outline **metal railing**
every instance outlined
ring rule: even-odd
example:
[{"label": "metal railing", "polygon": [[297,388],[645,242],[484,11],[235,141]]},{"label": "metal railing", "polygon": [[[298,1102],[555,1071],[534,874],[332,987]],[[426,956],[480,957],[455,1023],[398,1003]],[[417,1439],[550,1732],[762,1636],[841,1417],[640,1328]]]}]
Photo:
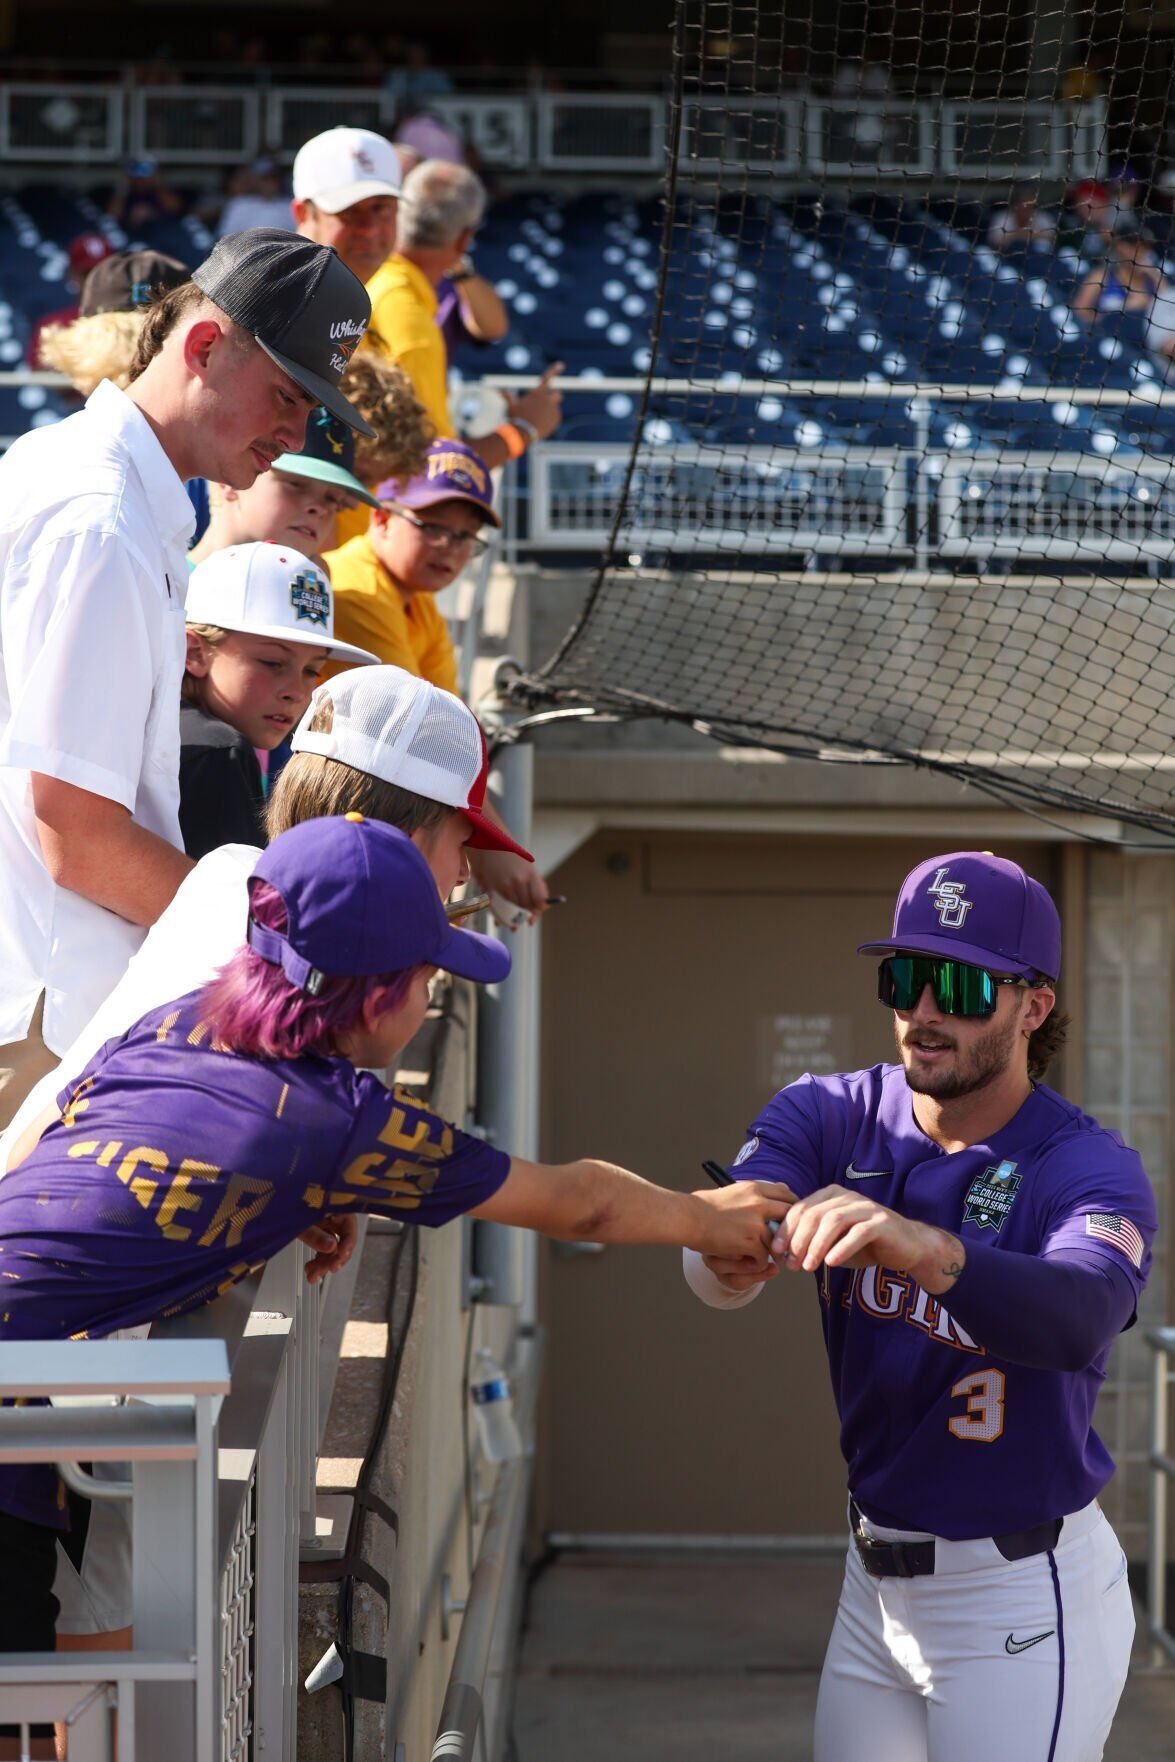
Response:
[{"label": "metal railing", "polygon": [[[936,557],[982,564],[992,558],[1037,558],[1049,562],[1165,563],[1175,557],[1175,458],[1122,445],[1108,426],[1089,437],[1097,450],[1077,451],[1065,439],[1081,413],[1099,409],[1149,417],[1175,406],[1175,389],[1141,380],[1138,389],[1010,384],[934,384],[763,377],[728,383],[658,376],[649,386],[654,399],[722,399],[732,407],[725,438],[690,439],[684,424],[653,409],[630,490],[621,540],[634,555],[650,548],[681,554],[907,556],[920,568]],[[562,429],[528,458],[526,483],[508,472],[503,481],[508,547],[516,554],[599,550],[608,542],[628,474],[630,418],[646,383],[635,376],[557,380],[567,399]],[[1056,449],[983,441],[983,407],[1004,414],[1010,404],[1026,413],[1058,407]],[[835,436],[835,407],[840,401],[892,408],[910,436],[905,444],[851,443]],[[577,401],[587,396],[599,406],[591,420],[597,434],[614,424],[617,439],[574,440]],[[488,383],[509,391],[534,383],[520,375],[492,375]],[[782,431],[778,444],[763,438],[775,427]],[[612,419],[607,403],[622,398]]]},{"label": "metal railing", "polygon": [[[119,1710],[118,1762],[167,1755],[174,1762],[241,1762],[255,1754],[292,1762],[296,1729],[298,1561],[301,1536],[313,1532],[315,1470],[320,1423],[318,1392],[322,1294],[303,1279],[307,1252],[296,1242],[271,1261],[260,1278],[242,1282],[214,1304],[156,1327],[147,1342],[65,1342],[0,1349],[0,1381],[7,1395],[130,1396],[129,1406],[0,1409],[0,1461],[132,1462],[133,1627],[152,1647],[123,1655],[10,1656],[0,1661],[0,1720],[60,1718],[68,1685],[103,1685],[99,1700]],[[184,1418],[184,1406],[210,1363],[224,1368],[213,1409],[195,1399],[196,1422]],[[177,1454],[179,1433],[195,1423],[197,1436]],[[167,1395],[177,1399],[160,1413],[141,1405]],[[71,1749],[71,1762],[108,1753]],[[187,1660],[182,1672],[161,1654]]]},{"label": "metal railing", "polygon": [[[1104,157],[1105,111],[1101,101],[1075,106],[1041,101],[972,102],[906,98],[873,100],[795,92],[784,95],[693,95],[685,103],[680,157],[689,171],[705,174],[720,165],[767,177],[931,178],[1006,184],[1025,174],[1057,181],[1099,173]],[[113,164],[125,156],[149,154],[174,167],[247,160],[262,147],[288,160],[310,135],[341,122],[386,130],[394,121],[397,99],[384,87],[282,84],[218,85],[56,84],[10,80],[0,85],[0,151],[6,164]],[[669,106],[662,92],[455,92],[431,98],[428,106],[467,137],[485,164],[511,171],[660,173],[663,165]]]},{"label": "metal railing", "polygon": [[1150,1474],[1147,1585],[1147,1629],[1153,1666],[1175,1665],[1175,1634],[1167,1626],[1168,1522],[1168,1484],[1175,1478],[1175,1459],[1169,1452],[1170,1390],[1173,1378],[1171,1356],[1175,1351],[1175,1326],[1147,1330],[1146,1339],[1154,1353],[1150,1417]]}]

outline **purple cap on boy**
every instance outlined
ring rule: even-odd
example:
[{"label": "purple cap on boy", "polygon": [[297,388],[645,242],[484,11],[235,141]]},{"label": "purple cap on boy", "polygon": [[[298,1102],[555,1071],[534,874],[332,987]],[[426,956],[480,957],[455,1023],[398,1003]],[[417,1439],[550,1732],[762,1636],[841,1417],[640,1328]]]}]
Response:
[{"label": "purple cap on boy", "polygon": [[900,951],[942,956],[1020,977],[1058,978],[1061,958],[1061,931],[1057,909],[1047,890],[1016,864],[986,852],[962,851],[933,857],[912,870],[903,882],[895,909],[891,938],[859,946],[858,953],[887,955]]},{"label": "purple cap on boy", "polygon": [[389,479],[377,486],[375,493],[381,503],[393,502],[413,510],[422,509],[443,501],[460,500],[471,504],[487,522],[500,529],[501,521],[493,507],[493,483],[489,470],[474,449],[461,440],[448,438],[434,441],[427,450],[424,471],[405,482]]},{"label": "purple cap on boy", "polygon": [[409,837],[400,830],[357,813],[308,820],[279,835],[259,857],[249,882],[265,880],[280,893],[288,916],[287,930],[280,932],[249,921],[248,944],[255,953],[282,969],[290,983],[314,996],[328,977],[378,975],[426,964],[480,982],[500,981],[512,965],[508,950],[493,938],[454,927],[449,921],[429,867]]}]

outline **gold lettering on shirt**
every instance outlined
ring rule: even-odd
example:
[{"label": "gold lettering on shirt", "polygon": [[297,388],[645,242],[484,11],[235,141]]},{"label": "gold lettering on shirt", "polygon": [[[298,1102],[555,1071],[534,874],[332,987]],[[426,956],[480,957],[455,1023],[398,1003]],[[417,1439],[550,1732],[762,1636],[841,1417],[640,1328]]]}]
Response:
[{"label": "gold lettering on shirt", "polygon": [[101,1147],[101,1139],[79,1141],[67,1147],[66,1155],[70,1158],[79,1158],[95,1154]]},{"label": "gold lettering on shirt", "polygon": [[179,1018],[181,1012],[177,1009],[166,1016],[156,1030],[156,1042],[161,1044],[166,1043],[169,1032],[175,1025]]},{"label": "gold lettering on shirt", "polygon": [[72,1127],[76,1122],[76,1116],[88,1108],[89,1102],[83,1098],[88,1090],[93,1086],[94,1078],[90,1077],[85,1079],[76,1087],[62,1112],[61,1120],[64,1127]]},{"label": "gold lettering on shirt", "polygon": [[373,1168],[382,1167],[386,1162],[386,1156],[379,1152],[370,1152],[362,1155],[353,1160],[343,1174],[343,1181],[357,1185],[368,1186],[375,1184],[377,1178],[366,1171]]},{"label": "gold lettering on shirt", "polygon": [[311,1185],[306,1188],[303,1195],[303,1203],[315,1209],[322,1209],[326,1203],[326,1194],[324,1188],[320,1185]]},{"label": "gold lettering on shirt", "polygon": [[158,1182],[135,1174],[135,1169],[142,1163],[161,1175],[167,1171],[168,1161],[166,1154],[147,1146],[140,1146],[127,1153],[117,1169],[117,1176],[129,1189],[144,1210],[149,1206],[158,1188]]},{"label": "gold lettering on shirt", "polygon": [[[209,1247],[224,1233],[227,1247],[236,1247],[240,1245],[243,1230],[263,1211],[274,1192],[273,1183],[256,1178],[234,1173],[229,1176],[223,1196],[209,1227],[199,1239],[199,1246]],[[240,1203],[248,1197],[248,1203]]]},{"label": "gold lettering on shirt", "polygon": [[188,1191],[192,1180],[212,1180],[220,1173],[219,1166],[185,1158],[174,1176],[159,1206],[154,1220],[166,1238],[174,1240],[188,1240],[192,1234],[191,1227],[177,1224],[173,1221],[178,1211],[200,1211],[202,1198]]},{"label": "gold lettering on shirt", "polygon": [[378,1136],[378,1141],[395,1150],[410,1151],[426,1157],[435,1158],[441,1154],[440,1149],[429,1141],[430,1122],[426,1119],[419,1119],[411,1136],[405,1132],[406,1114],[402,1108],[394,1105],[383,1129]]},{"label": "gold lettering on shirt", "polygon": [[192,1046],[199,1046],[208,1035],[210,1031],[210,1023],[201,1021],[196,1023],[187,1036],[187,1043]]},{"label": "gold lettering on shirt", "polygon": [[284,1108],[285,1102],[289,1092],[289,1083],[283,1083],[281,1091],[275,1112],[275,1117],[280,1119]]},{"label": "gold lettering on shirt", "polygon": [[111,1140],[104,1145],[97,1159],[99,1166],[107,1167],[122,1148],[122,1140]]}]

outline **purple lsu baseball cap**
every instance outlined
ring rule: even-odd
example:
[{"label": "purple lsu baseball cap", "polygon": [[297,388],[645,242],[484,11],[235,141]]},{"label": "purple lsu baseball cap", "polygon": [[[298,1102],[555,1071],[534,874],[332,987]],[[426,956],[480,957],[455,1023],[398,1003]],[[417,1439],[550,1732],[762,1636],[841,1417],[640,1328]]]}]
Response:
[{"label": "purple lsu baseball cap", "polygon": [[422,509],[443,501],[460,500],[468,502],[494,527],[501,528],[501,521],[493,507],[493,482],[488,468],[470,445],[457,439],[447,438],[432,442],[426,454],[424,471],[406,481],[390,479],[377,486],[375,493],[381,503],[394,502],[413,510]]},{"label": "purple lsu baseball cap", "polygon": [[249,882],[266,881],[280,893],[288,915],[288,929],[279,932],[249,920],[247,938],[250,948],[263,959],[280,967],[291,984],[313,996],[327,977],[377,975],[427,964],[481,983],[500,981],[509,973],[512,958],[503,944],[488,936],[454,927],[449,921],[434,878],[424,858],[404,832],[356,813],[305,821],[278,836],[256,862]]},{"label": "purple lsu baseball cap", "polygon": [[933,857],[915,868],[905,877],[895,908],[891,938],[861,945],[857,953],[888,955],[900,950],[942,956],[1018,976],[1058,978],[1061,958],[1061,931],[1057,909],[1047,890],[1018,865],[987,852],[961,851]]}]

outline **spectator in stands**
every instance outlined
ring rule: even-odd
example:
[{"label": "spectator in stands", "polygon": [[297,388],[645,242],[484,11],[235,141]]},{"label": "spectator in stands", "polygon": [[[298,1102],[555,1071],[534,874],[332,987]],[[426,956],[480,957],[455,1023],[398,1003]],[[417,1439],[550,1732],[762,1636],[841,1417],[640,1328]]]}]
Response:
[{"label": "spectator in stands", "polygon": [[74,297],[70,304],[44,315],[34,327],[27,351],[27,363],[30,368],[41,369],[50,365],[43,357],[43,343],[46,332],[72,324],[79,315],[81,298],[88,278],[92,271],[112,254],[112,247],[100,233],[85,233],[74,238],[68,248],[69,271],[67,284]]},{"label": "spectator in stands", "polygon": [[180,713],[180,825],[186,853],[196,861],[224,843],[262,843],[265,794],[258,752],[270,753],[289,737],[307,709],[323,665],[332,659],[347,667],[374,663],[376,656],[339,640],[334,633],[332,594],[328,578],[298,549],[279,543],[241,543],[219,551],[195,569],[188,586],[186,605],[187,648]]},{"label": "spectator in stands", "polygon": [[274,159],[262,156],[250,165],[222,210],[217,227],[218,236],[257,227],[267,227],[295,231],[291,199],[282,170]]},{"label": "spectator in stands", "polygon": [[1119,215],[1112,228],[1104,261],[1089,273],[1074,297],[1071,310],[1083,323],[1092,324],[1098,317],[1119,312],[1140,312],[1150,317],[1164,283],[1162,272],[1153,254],[1153,237],[1138,222],[1132,213]]},{"label": "spectator in stands", "polygon": [[124,391],[130,382],[131,367],[149,305],[191,278],[189,267],[173,257],[149,250],[113,253],[87,276],[77,316],[71,324],[44,331],[41,346],[44,365],[66,374],[82,397],[88,397],[105,378]]},{"label": "spectator in stands", "polygon": [[299,235],[332,247],[361,281],[369,281],[394,248],[398,197],[402,181],[399,158],[386,138],[366,129],[338,127],[312,138],[301,147],[293,163],[293,215]]},{"label": "spectator in stands", "polygon": [[223,240],[188,282],[151,307],[139,340],[128,393],[103,384],[75,417],[20,437],[0,462],[0,1114],[4,1120],[94,1010],[191,867],[180,847],[178,816],[178,705],[184,653],[183,594],[193,513],[183,481],[198,475],[246,488],[277,454],[302,448],[308,411],[322,401],[344,420],[360,421],[337,391],[348,348],[363,332],[370,310],[364,290],[336,259],[291,236],[258,230]]},{"label": "spectator in stands", "polygon": [[373,650],[387,664],[398,666],[452,693],[458,692],[456,660],[446,621],[436,606],[435,595],[451,585],[464,567],[487,548],[480,528],[502,524],[493,507],[493,486],[487,467],[469,445],[456,439],[439,439],[429,448],[424,473],[406,483],[386,482],[376,490],[379,505],[371,515],[368,532],[327,556],[336,595],[336,622],[341,637]]},{"label": "spectator in stands", "polygon": [[403,113],[427,107],[428,101],[453,92],[453,82],[444,71],[433,66],[428,49],[421,42],[411,42],[404,45],[403,63],[390,69],[383,82],[384,90],[391,102],[394,118],[398,121]]},{"label": "spectator in stands", "polygon": [[[397,221],[396,251],[367,284],[373,308],[369,345],[403,367],[438,434],[451,435],[456,431],[448,401],[446,348],[437,324],[437,287],[468,254],[485,208],[485,191],[478,177],[464,166],[425,160],[404,181]],[[470,443],[491,469],[521,455],[529,446],[553,433],[561,417],[561,396],[549,386],[563,366],[555,362],[532,391],[509,401],[507,419],[491,434]]]},{"label": "spectator in stands", "polygon": [[1096,180],[1085,179],[1075,185],[1067,192],[1059,237],[1059,241],[1086,258],[1094,258],[1104,251],[1108,243],[1115,218],[1115,209],[1109,185]]},{"label": "spectator in stands", "polygon": [[417,164],[429,159],[463,166],[469,162],[469,154],[464,137],[457,128],[427,107],[421,105],[403,113],[395,126],[394,143],[397,148],[403,147],[415,155]]},{"label": "spectator in stands", "polygon": [[354,474],[355,442],[347,428],[321,408],[311,413],[302,450],[281,454],[269,469],[244,490],[225,483],[209,485],[210,522],[204,534],[188,555],[193,567],[228,547],[266,541],[302,552],[323,568],[322,553],[335,548],[335,519],[341,511],[365,504],[370,509],[380,505]]},{"label": "spectator in stands", "polygon": [[182,211],[183,200],[179,193],[165,183],[153,158],[143,157],[130,162],[120,185],[108,205],[107,214],[121,227],[132,234],[155,221],[174,217]]},{"label": "spectator in stands", "polygon": [[471,256],[465,255],[439,282],[436,289],[438,304],[436,321],[444,338],[448,356],[464,341],[483,346],[503,340],[509,331],[509,316],[505,306],[492,283],[477,273]]},{"label": "spectator in stands", "polygon": [[1013,187],[1007,205],[992,213],[987,230],[987,244],[992,249],[1000,251],[1026,245],[1042,244],[1051,245],[1056,233],[1056,217],[1039,207],[1039,187],[1033,183],[1023,183]]}]

